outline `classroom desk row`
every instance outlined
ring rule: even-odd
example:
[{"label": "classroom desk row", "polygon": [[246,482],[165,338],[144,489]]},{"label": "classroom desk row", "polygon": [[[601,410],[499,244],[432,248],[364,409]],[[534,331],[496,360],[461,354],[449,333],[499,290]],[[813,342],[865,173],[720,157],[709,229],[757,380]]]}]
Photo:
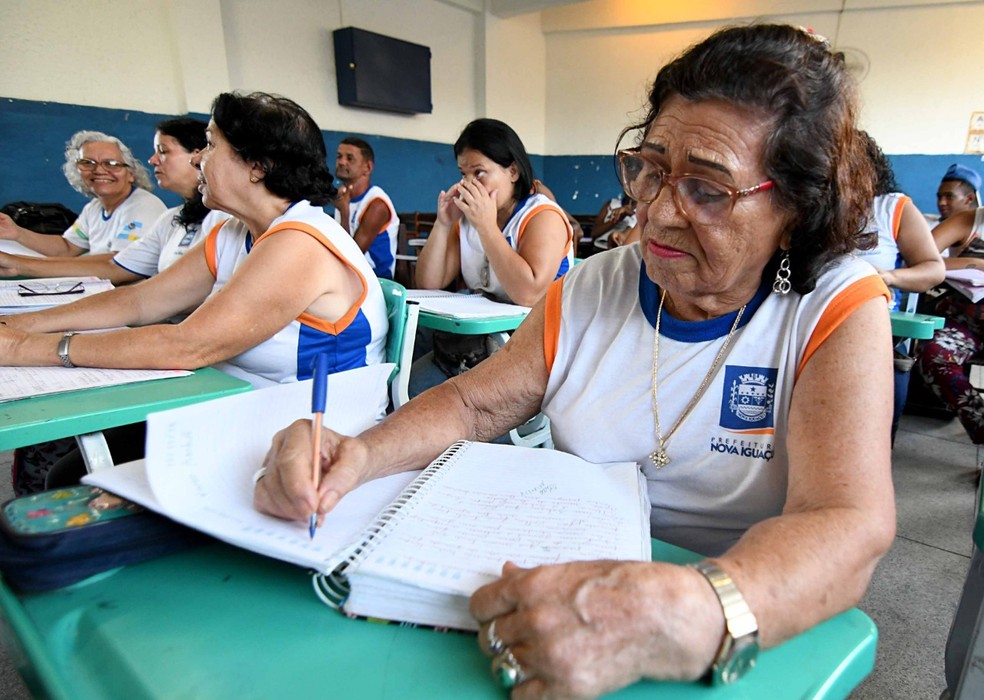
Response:
[{"label": "classroom desk row", "polygon": [[[365,699],[470,698],[501,700],[505,695],[492,679],[489,661],[480,651],[474,636],[349,619],[323,605],[313,593],[308,574],[300,568],[216,542],[152,561],[125,567],[70,587],[43,594],[17,594],[0,583],[3,640],[33,694],[58,700],[89,700],[99,698],[211,698],[344,697]],[[614,695],[619,698],[658,698],[662,700],[722,700],[726,698],[843,699],[874,667],[877,632],[873,622],[854,608],[761,655],[757,667],[736,685],[713,688],[699,682],[640,682]],[[653,559],[678,563],[698,559],[693,553],[653,540]]]},{"label": "classroom desk row", "polygon": [[[314,595],[307,575],[300,569],[216,542],[168,557],[115,570],[67,588],[43,594],[17,594],[0,581],[0,635],[32,692],[38,696],[79,700],[102,698],[198,698],[324,696],[327,687],[342,696],[365,698],[504,697],[490,676],[489,665],[472,636],[352,620],[324,607]],[[852,609],[763,654],[755,671],[733,687],[712,688],[700,683],[639,683],[616,694],[619,698],[703,699],[777,697],[822,699],[846,697],[874,666],[877,631],[869,617]],[[186,377],[37,398],[0,406],[0,450],[136,422],[151,412],[248,390],[249,385],[210,368]],[[515,329],[522,316],[462,321],[421,313],[421,325],[462,333],[491,333]],[[654,560],[681,563],[699,558],[693,553],[653,540]]]}]

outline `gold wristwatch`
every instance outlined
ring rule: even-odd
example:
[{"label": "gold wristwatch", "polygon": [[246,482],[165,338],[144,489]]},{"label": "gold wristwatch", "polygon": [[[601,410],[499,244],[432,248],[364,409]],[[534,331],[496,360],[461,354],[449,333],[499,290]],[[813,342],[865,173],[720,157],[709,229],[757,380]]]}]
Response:
[{"label": "gold wristwatch", "polygon": [[709,672],[711,683],[715,685],[733,683],[745,675],[755,664],[759,651],[758,625],[755,617],[729,575],[713,563],[706,561],[687,564],[702,574],[710,584],[718,597],[724,613],[725,621],[725,635]]}]

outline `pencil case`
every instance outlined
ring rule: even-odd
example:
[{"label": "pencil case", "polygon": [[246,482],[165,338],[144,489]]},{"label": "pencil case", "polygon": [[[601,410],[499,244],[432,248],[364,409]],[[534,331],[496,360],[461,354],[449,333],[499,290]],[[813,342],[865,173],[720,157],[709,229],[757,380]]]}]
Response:
[{"label": "pencil case", "polygon": [[8,582],[21,591],[46,591],[66,586],[98,573],[172,553],[211,540],[208,536],[146,510],[141,506],[92,486],[80,485],[32,494],[7,501],[0,510],[0,572]]}]

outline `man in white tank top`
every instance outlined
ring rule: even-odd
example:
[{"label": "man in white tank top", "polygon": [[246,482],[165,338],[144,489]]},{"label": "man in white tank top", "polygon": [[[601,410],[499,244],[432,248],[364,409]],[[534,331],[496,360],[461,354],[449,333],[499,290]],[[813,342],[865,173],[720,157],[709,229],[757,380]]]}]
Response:
[{"label": "man in white tank top", "polygon": [[336,208],[335,219],[356,241],[378,277],[393,279],[399,220],[394,206],[388,195],[379,187],[371,184],[370,178],[374,168],[374,153],[370,145],[364,140],[352,136],[343,138],[338,147],[336,159],[336,175],[343,183],[334,202]]}]

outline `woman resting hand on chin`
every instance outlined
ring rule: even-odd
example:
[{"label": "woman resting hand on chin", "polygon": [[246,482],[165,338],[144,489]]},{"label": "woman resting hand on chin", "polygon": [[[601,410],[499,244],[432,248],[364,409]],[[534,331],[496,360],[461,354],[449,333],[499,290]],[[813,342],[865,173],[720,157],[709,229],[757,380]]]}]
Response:
[{"label": "woman resting hand on chin", "polygon": [[784,24],[722,29],[658,71],[635,146],[617,154],[624,190],[636,201],[641,243],[591,257],[554,283],[507,344],[480,366],[424,393],[357,438],[326,434],[321,451],[322,482],[316,491],[310,480],[310,422],[300,420],[276,437],[253,498],[260,511],[302,521],[313,508],[325,513],[355,486],[382,475],[424,466],[458,439],[488,440],[542,411],[550,418],[556,447],[593,462],[636,461],[649,482],[652,536],[707,556],[697,567],[657,563],[597,561],[522,569],[506,564],[500,580],[477,590],[470,601],[483,651],[494,654],[493,669],[514,698],[599,696],[644,678],[735,680],[748,671],[760,645],[769,648],[858,603],[896,531],[889,442],[892,386],[891,337],[885,285],[871,266],[851,256],[872,196],[871,168],[855,131],[856,89],[842,59],[817,36]]}]

